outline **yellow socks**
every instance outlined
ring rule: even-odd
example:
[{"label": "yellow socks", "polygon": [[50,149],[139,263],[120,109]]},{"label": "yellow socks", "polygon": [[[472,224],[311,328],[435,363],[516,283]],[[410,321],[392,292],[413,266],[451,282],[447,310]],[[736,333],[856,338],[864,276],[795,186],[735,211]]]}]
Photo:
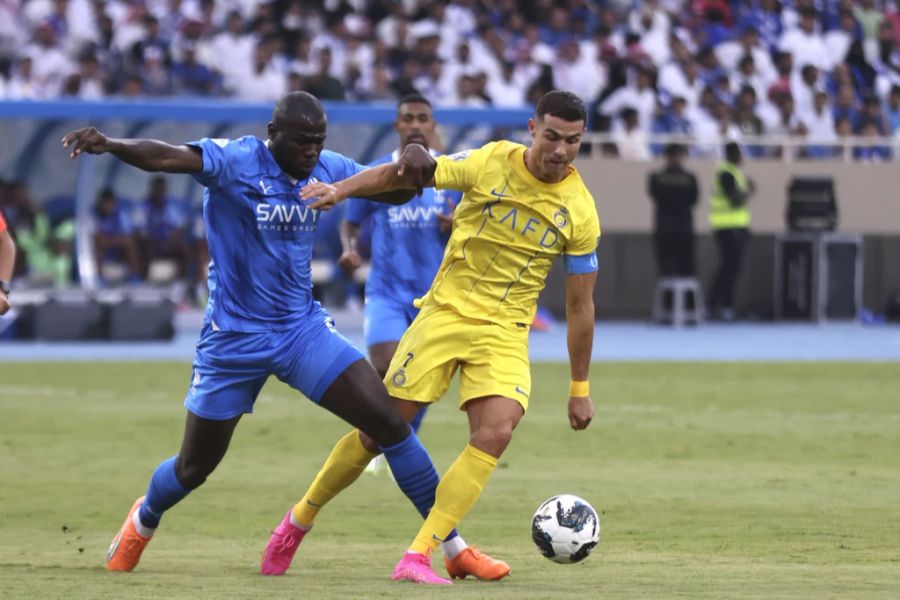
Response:
[{"label": "yellow socks", "polygon": [[435,503],[409,550],[422,554],[426,554],[437,547],[461,521],[478,499],[498,461],[496,458],[468,444],[465,449],[442,477],[437,488]]},{"label": "yellow socks", "polygon": [[323,506],[358,478],[370,461],[377,455],[366,450],[361,441],[359,431],[354,430],[339,440],[304,496],[292,509],[294,518],[301,526],[308,527],[312,526],[316,515]]}]

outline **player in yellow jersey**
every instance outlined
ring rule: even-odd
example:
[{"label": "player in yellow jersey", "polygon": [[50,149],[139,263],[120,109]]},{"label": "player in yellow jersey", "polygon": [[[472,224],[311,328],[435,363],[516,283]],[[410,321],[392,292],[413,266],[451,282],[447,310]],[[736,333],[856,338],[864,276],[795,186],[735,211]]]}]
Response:
[{"label": "player in yellow jersey", "polygon": [[[460,372],[460,408],[468,414],[471,435],[467,446],[441,478],[432,508],[410,548],[394,569],[393,579],[428,583],[451,583],[435,574],[430,565],[430,552],[445,540],[445,564],[451,577],[503,578],[510,567],[465,545],[454,530],[480,495],[528,405],[531,384],[527,333],[553,260],[561,255],[565,259],[568,338],[571,374],[568,408],[569,425],[577,431],[588,427],[595,412],[587,384],[594,328],[593,292],[597,267],[596,249],[600,228],[594,200],[572,163],[579,149],[585,126],[585,110],[580,98],[568,92],[552,91],[541,98],[528,125],[532,140],[529,148],[509,141],[492,142],[478,149],[432,159],[423,149],[410,146],[398,162],[371,169],[334,184],[311,183],[301,192],[314,208],[327,208],[343,199],[423,185],[464,191],[454,215],[453,231],[440,268],[428,293],[416,303],[422,310],[402,338],[384,381],[401,413],[410,421],[423,403],[434,403],[445,393],[456,370]],[[355,479],[379,448],[361,432],[342,439],[293,513],[299,523],[308,528],[320,507]],[[448,559],[447,546],[454,538],[463,546],[450,549],[453,559]]]}]

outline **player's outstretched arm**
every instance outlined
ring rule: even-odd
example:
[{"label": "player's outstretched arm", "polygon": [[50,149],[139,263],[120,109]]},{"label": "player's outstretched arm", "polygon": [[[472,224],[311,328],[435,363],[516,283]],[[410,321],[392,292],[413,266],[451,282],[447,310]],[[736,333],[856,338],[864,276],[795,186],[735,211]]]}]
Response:
[{"label": "player's outstretched arm", "polygon": [[409,144],[396,162],[390,163],[367,169],[345,180],[331,184],[318,182],[305,185],[301,191],[301,195],[304,200],[312,200],[309,207],[325,210],[349,197],[369,198],[376,201],[401,205],[413,196],[408,193],[393,193],[402,190],[415,190],[420,194],[425,187],[434,186],[434,172],[437,166],[436,161],[423,146],[416,144]]},{"label": "player's outstretched arm", "polygon": [[[15,244],[7,229],[0,232],[0,280],[8,284],[11,280],[15,262],[16,250]],[[5,291],[0,290],[0,315],[5,314],[12,307]],[[2,217],[0,217],[0,225],[2,225]]]},{"label": "player's outstretched arm", "polygon": [[594,415],[594,406],[589,393],[588,384],[594,329],[594,311],[593,294],[596,278],[596,272],[580,274],[569,274],[566,278],[566,298],[567,338],[572,382],[568,407],[568,414],[571,427],[577,431],[588,427]]},{"label": "player's outstretched arm", "polygon": [[362,259],[358,252],[358,244],[360,229],[360,225],[346,220],[342,220],[340,228],[340,235],[342,247],[342,254],[338,260],[338,264],[345,272],[352,273],[362,265]]},{"label": "player's outstretched arm", "polygon": [[186,145],[175,146],[158,140],[146,139],[131,139],[109,138],[92,126],[67,133],[61,140],[63,146],[71,149],[70,158],[77,158],[81,153],[98,154],[110,153],[125,162],[143,170],[152,172],[193,173],[202,171],[203,165],[201,151]]}]

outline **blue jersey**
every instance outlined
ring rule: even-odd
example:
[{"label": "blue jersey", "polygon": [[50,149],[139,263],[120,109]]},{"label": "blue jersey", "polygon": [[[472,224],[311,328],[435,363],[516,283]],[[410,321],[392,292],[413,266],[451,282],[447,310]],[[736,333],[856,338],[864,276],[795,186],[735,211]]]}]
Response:
[{"label": "blue jersey", "polygon": [[211,260],[208,279],[209,295],[206,317],[214,330],[249,332],[283,331],[295,327],[299,320],[315,312],[317,305],[313,299],[310,266],[315,229],[320,211],[308,208],[299,196],[301,188],[310,181],[337,182],[366,168],[339,154],[324,150],[307,180],[296,181],[281,170],[264,141],[251,135],[234,140],[205,138],[189,144],[202,150],[203,170],[193,175],[204,187],[203,215]]},{"label": "blue jersey", "polygon": [[[356,198],[349,199],[345,205],[344,219],[352,223],[359,224],[370,214],[372,219],[371,266],[366,285],[366,295],[390,298],[402,304],[411,304],[414,298],[423,296],[430,287],[441,263],[448,235],[440,232],[438,214],[449,214],[462,197],[460,192],[426,188],[421,196],[416,196],[407,203],[397,206]],[[392,162],[397,158],[396,153],[377,159],[371,166]]]}]

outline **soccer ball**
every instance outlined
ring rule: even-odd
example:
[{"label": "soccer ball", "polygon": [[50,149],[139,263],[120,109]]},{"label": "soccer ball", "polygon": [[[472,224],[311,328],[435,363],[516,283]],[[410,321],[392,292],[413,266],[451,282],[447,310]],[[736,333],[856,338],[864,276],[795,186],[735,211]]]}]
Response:
[{"label": "soccer ball", "polygon": [[600,522],[598,514],[588,502],[574,495],[559,495],[550,498],[540,505],[533,517],[532,526],[532,539],[543,556],[555,562],[563,564],[576,563],[586,558],[597,544],[600,536]]}]

